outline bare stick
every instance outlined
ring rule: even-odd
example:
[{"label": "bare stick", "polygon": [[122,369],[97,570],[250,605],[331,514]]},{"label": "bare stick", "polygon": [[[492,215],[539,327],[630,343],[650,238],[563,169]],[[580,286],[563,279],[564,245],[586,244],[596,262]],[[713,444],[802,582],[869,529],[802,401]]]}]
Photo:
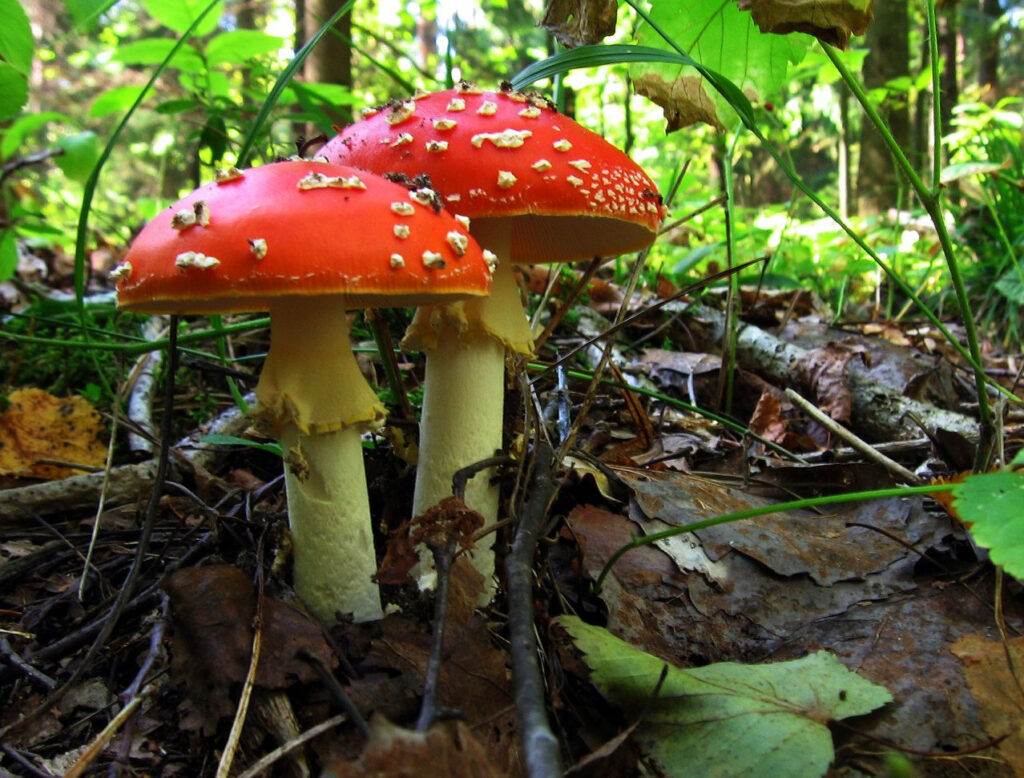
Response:
[{"label": "bare stick", "polygon": [[528,775],[532,778],[554,778],[561,775],[559,744],[548,723],[545,688],[538,660],[534,621],[533,592],[533,566],[538,539],[555,486],[552,476],[552,452],[548,444],[537,445],[535,470],[532,481],[532,491],[521,512],[515,537],[505,563],[506,567],[509,635],[517,719]]},{"label": "bare stick", "polygon": [[428,661],[424,685],[424,693],[416,728],[416,732],[426,732],[434,721],[437,714],[437,691],[443,653],[444,635],[451,567],[455,549],[454,540],[449,539],[443,548],[430,544],[437,574],[437,584],[435,592],[435,607],[432,645]]},{"label": "bare stick", "polygon": [[868,459],[884,467],[899,480],[908,484],[917,485],[922,484],[922,479],[912,472],[879,451],[841,425],[836,422],[807,400],[790,388],[786,388],[785,392],[788,399],[799,407],[806,413],[831,432],[842,439]]}]

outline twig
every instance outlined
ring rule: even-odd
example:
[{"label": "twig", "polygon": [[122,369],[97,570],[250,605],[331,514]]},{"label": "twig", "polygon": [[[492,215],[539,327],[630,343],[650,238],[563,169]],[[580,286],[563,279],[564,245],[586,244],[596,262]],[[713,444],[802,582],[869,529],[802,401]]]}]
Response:
[{"label": "twig", "polygon": [[332,672],[318,656],[305,649],[301,649],[298,656],[312,666],[328,689],[343,708],[347,717],[354,723],[367,740],[371,735],[368,724]]},{"label": "twig", "polygon": [[433,639],[425,676],[424,691],[420,712],[416,726],[416,732],[426,732],[436,718],[437,710],[437,691],[443,654],[445,626],[450,578],[450,572],[455,550],[455,539],[448,539],[442,548],[431,543],[430,547],[434,560],[437,576],[433,632]]},{"label": "twig", "polygon": [[9,664],[21,670],[25,675],[39,683],[49,691],[51,691],[57,686],[57,682],[31,665],[18,654],[9,643],[6,635],[0,634],[0,651],[8,657]]},{"label": "twig", "polygon": [[239,774],[236,778],[255,778],[267,770],[277,761],[310,740],[346,721],[348,717],[344,714],[339,714],[324,721],[310,728],[295,738],[267,753],[243,772]]},{"label": "twig", "polygon": [[118,730],[132,715],[146,697],[150,695],[155,689],[151,686],[147,686],[125,706],[118,713],[88,746],[72,767],[64,773],[64,778],[79,778],[102,751]]},{"label": "twig", "polygon": [[912,472],[871,446],[860,438],[825,414],[791,388],[786,388],[785,393],[788,399],[796,405],[835,435],[841,438],[867,458],[885,468],[903,482],[915,485],[923,483],[922,479]]},{"label": "twig", "polygon": [[553,455],[549,445],[541,443],[537,446],[535,470],[532,481],[532,492],[523,506],[514,540],[505,562],[506,566],[509,638],[518,726],[528,775],[532,778],[553,778],[561,775],[559,744],[548,723],[545,700],[545,688],[538,661],[535,633],[533,598],[533,564],[539,535],[555,485],[551,472]]},{"label": "twig", "polygon": [[470,464],[458,470],[453,474],[452,483],[452,491],[454,496],[464,500],[466,485],[470,479],[483,470],[512,463],[512,458],[505,455],[497,455]]},{"label": "twig", "polygon": [[[161,592],[162,599],[159,616],[153,626],[150,636],[149,646],[145,657],[139,669],[131,683],[120,696],[125,707],[138,697],[148,674],[160,652],[164,636],[170,604],[169,596],[165,593]],[[134,738],[134,720],[129,720],[125,725],[120,745],[108,772],[109,778],[115,778],[120,774],[122,765],[127,763],[130,757],[132,743]]]}]

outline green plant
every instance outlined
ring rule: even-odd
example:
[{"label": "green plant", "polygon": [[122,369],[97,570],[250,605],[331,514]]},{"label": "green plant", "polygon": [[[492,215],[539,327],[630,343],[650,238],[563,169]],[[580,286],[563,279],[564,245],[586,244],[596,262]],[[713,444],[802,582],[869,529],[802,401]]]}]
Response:
[{"label": "green plant", "polygon": [[1024,223],[1020,218],[1024,205],[1024,99],[1010,96],[991,106],[981,103],[967,103],[954,108],[954,130],[945,140],[951,151],[951,162],[942,172],[943,183],[958,186],[960,200],[956,212],[957,234],[973,252],[974,260],[965,267],[965,281],[972,299],[977,301],[978,317],[985,330],[999,335],[1008,347],[1019,347],[1024,337],[1021,320],[1024,313]]}]

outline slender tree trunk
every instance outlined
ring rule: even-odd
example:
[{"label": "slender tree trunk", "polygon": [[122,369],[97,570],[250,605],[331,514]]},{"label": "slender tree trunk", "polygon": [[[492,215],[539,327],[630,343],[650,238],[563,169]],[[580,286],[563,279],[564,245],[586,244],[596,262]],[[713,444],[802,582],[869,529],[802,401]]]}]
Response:
[{"label": "slender tree trunk", "polygon": [[987,87],[993,101],[997,98],[1000,90],[998,69],[1000,60],[999,37],[994,28],[996,23],[1003,13],[998,0],[979,0],[979,9],[981,17],[981,26],[977,37],[978,67],[978,86]]},{"label": "slender tree trunk", "polygon": [[[344,15],[336,24],[319,42],[305,63],[305,74],[308,81],[352,86],[351,13]],[[344,4],[344,0],[305,0],[305,32],[307,40],[312,37],[329,18]],[[328,117],[334,125],[341,126],[351,123],[353,117],[349,108],[344,105],[327,111]]]},{"label": "slender tree trunk", "polygon": [[959,0],[945,0],[939,5],[938,28],[940,54],[943,58],[943,67],[940,79],[941,101],[941,124],[943,136],[951,130],[952,109],[959,102],[959,77],[960,55],[959,15],[960,7]]},{"label": "slender tree trunk", "polygon": [[[868,30],[866,40],[869,53],[864,63],[863,78],[868,90],[883,86],[892,79],[909,76],[909,21],[907,0],[887,0],[875,5],[875,18]],[[878,213],[894,206],[898,203],[899,180],[888,149],[881,136],[871,124],[865,120],[862,124],[857,186],[858,208],[861,213]],[[911,128],[906,95],[901,93],[887,98],[879,108],[882,117],[898,144],[905,149],[910,147]]]}]

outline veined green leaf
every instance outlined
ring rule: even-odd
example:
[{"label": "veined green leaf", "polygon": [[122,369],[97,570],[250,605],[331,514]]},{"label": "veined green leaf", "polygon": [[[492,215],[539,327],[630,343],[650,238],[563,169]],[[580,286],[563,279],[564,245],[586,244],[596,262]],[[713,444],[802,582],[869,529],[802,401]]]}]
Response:
[{"label": "veined green leaf", "polygon": [[[865,714],[893,700],[889,692],[846,669],[834,655],[821,651],[797,660],[759,665],[724,662],[690,670],[675,667],[622,641],[604,629],[586,624],[576,617],[562,616],[554,621],[567,630],[591,671],[591,681],[610,701],[624,709],[629,718],[640,717],[632,738],[665,775],[755,776],[762,778],[817,778],[825,773],[835,754],[827,722]],[[660,688],[658,684],[663,670],[667,673]]]},{"label": "veined green leaf", "polygon": [[34,41],[28,16],[17,0],[0,0],[0,58],[20,74],[27,77],[30,71],[34,48]]},{"label": "veined green leaf", "polygon": [[239,29],[219,34],[210,40],[205,49],[206,58],[209,65],[228,64],[242,65],[254,57],[275,52],[281,49],[284,43],[282,38],[256,30]]},{"label": "veined green leaf", "polygon": [[0,61],[0,121],[4,121],[18,115],[28,99],[28,84],[26,76],[7,63]]},{"label": "veined green leaf", "polygon": [[[168,56],[176,44],[176,40],[169,38],[151,38],[120,45],[111,59],[129,65],[150,65],[162,63]],[[174,67],[188,72],[199,73],[205,68],[202,58],[194,48],[186,44],[179,49],[169,63],[169,67]]]},{"label": "veined green leaf", "polygon": [[[205,0],[143,0],[143,5],[148,13],[167,27],[179,33],[185,32],[199,17],[203,12],[208,4]],[[223,11],[222,3],[218,6],[195,28],[193,35],[197,37],[209,34],[215,29]]]},{"label": "veined green leaf", "polygon": [[93,102],[90,111],[90,118],[100,118],[123,111],[133,104],[143,92],[143,87],[137,86],[123,86],[111,89],[99,95]]}]

